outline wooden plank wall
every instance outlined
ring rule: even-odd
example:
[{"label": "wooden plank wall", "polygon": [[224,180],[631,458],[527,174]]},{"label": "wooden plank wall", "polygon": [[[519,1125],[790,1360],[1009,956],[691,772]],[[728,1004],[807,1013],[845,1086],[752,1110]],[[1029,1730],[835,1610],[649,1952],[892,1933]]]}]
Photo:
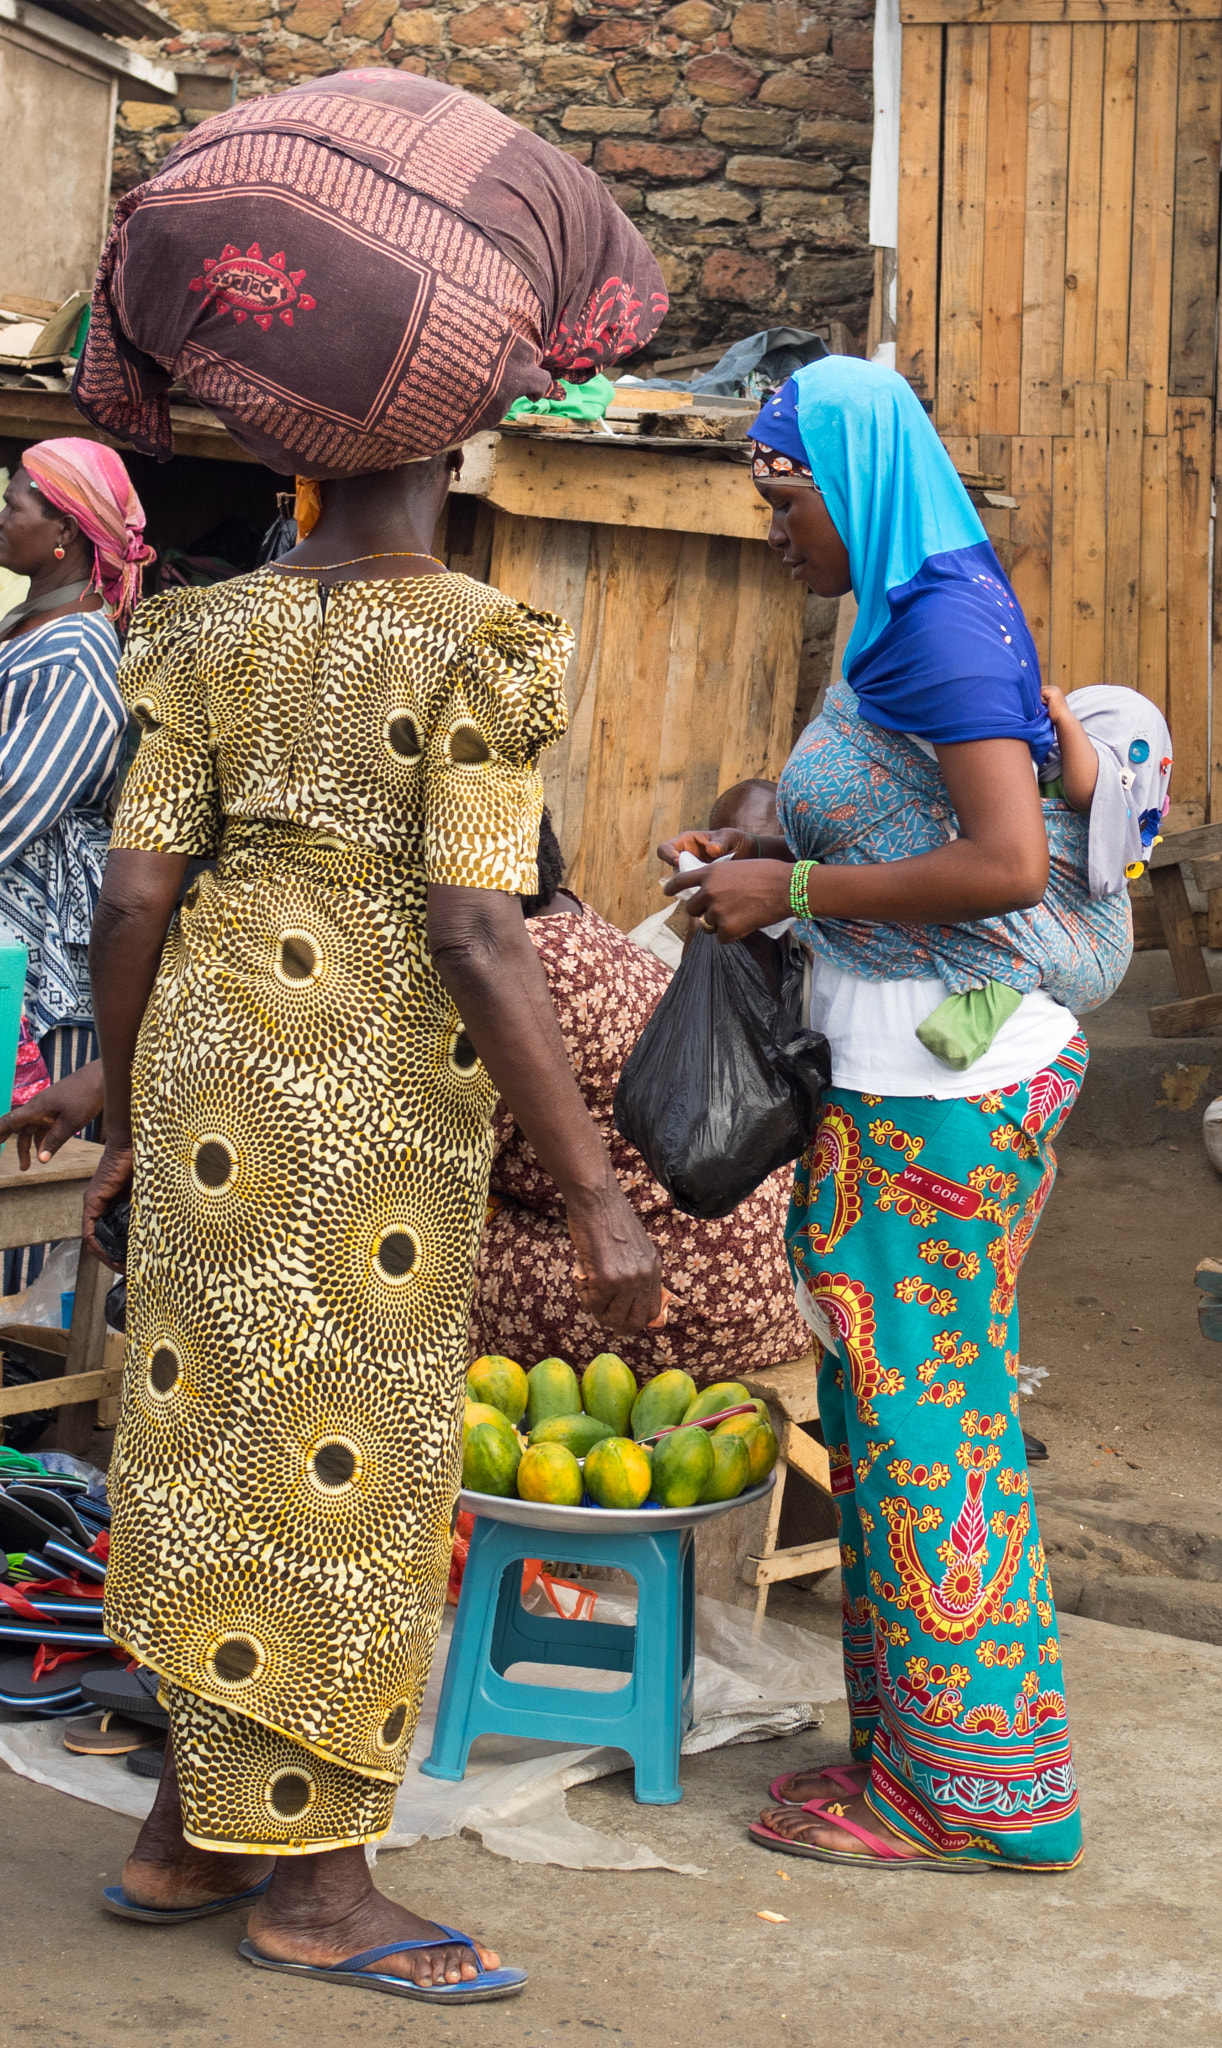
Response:
[{"label": "wooden plank wall", "polygon": [[1210,575],[1222,104],[1222,19],[1222,0],[1172,7],[1150,0],[904,0],[897,363],[925,401],[958,467],[995,475],[1018,508],[988,520],[1028,615],[1047,677],[1066,689],[1101,680],[1139,688],[1169,716],[1177,753],[1173,792],[1184,824],[1222,815],[1222,704],[1211,722]]},{"label": "wooden plank wall", "polygon": [[480,535],[492,518],[487,580],[512,598],[566,617],[578,637],[567,681],[570,729],[543,759],[545,793],[574,888],[622,930],[663,906],[654,847],[680,826],[705,820],[718,791],[751,776],[777,777],[789,753],[806,592],[778,572],[775,558],[763,541],[627,526],[540,519],[480,508]]}]

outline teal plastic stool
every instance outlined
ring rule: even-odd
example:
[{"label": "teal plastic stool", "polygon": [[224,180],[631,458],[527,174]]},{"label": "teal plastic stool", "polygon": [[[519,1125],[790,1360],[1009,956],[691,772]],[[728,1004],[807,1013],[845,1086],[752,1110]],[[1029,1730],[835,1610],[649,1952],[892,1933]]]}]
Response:
[{"label": "teal plastic stool", "polygon": [[[637,1580],[638,1604],[636,1628],[539,1616],[522,1607],[520,1592],[522,1562],[539,1554],[539,1531],[476,1515],[440,1698],[432,1750],[420,1770],[436,1779],[461,1780],[471,1744],[480,1734],[495,1733],[581,1745],[608,1745],[626,1750],[633,1757],[636,1801],[668,1805],[683,1798],[678,1773],[680,1742],[692,1719],[695,1602],[694,1529],[633,1533],[566,1533],[562,1540],[565,1561],[625,1569]],[[504,1672],[520,1661],[629,1672],[629,1684],[609,1694],[509,1681]]]}]

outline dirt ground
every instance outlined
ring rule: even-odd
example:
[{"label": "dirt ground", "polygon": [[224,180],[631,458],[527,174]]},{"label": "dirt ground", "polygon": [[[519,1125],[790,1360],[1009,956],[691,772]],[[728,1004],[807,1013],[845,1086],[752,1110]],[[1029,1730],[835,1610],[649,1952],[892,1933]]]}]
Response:
[{"label": "dirt ground", "polygon": [[1020,1280],[1021,1353],[1024,1365],[1047,1368],[1049,1377],[1023,1406],[1024,1427],[1047,1442],[1050,1458],[1045,1473],[1067,1480],[1117,1479],[1144,1499],[1181,1503],[1218,1502],[1222,1375],[1222,1348],[1199,1335],[1194,1270],[1200,1259],[1222,1251],[1222,1182],[1203,1152],[1198,1114],[1186,1117],[1182,1140],[1109,1153],[1077,1148],[1070,1140],[1072,1121],[1059,1151],[1060,1172]]},{"label": "dirt ground", "polygon": [[1069,1617],[1062,1636],[1088,1835],[1087,1859],[1071,1874],[960,1876],[846,1871],[758,1850],[745,1834],[775,1773],[845,1755],[847,1709],[835,1706],[817,1733],[685,1759],[681,1805],[638,1808],[626,1772],[569,1794],[575,1818],[631,1838],[705,1874],[580,1872],[505,1863],[468,1838],[433,1842],[380,1858],[379,1882],[414,1908],[485,1936],[532,1977],[517,2001],[441,2012],[381,1996],[257,1974],[236,1955],[240,1915],[158,1930],[109,1919],[97,1905],[102,1885],[116,1880],[134,1828],[129,1820],[0,1773],[0,1824],[5,1842],[5,1964],[0,2036],[5,2048],[299,2048],[366,2041],[472,2048],[574,2048],[597,2037],[620,2048],[875,2048],[884,2041],[924,2048],[1165,2048],[1215,2048],[1222,2036],[1216,1728],[1222,1705],[1222,1649]]}]

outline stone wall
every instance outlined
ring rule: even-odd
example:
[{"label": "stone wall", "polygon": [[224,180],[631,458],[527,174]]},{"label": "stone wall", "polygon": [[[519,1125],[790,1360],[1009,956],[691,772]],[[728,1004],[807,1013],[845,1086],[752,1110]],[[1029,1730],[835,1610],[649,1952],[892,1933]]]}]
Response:
[{"label": "stone wall", "polygon": [[[298,81],[373,63],[435,76],[477,93],[595,169],[656,251],[673,300],[654,355],[727,342],[764,325],[841,319],[859,341],[864,338],[873,271],[866,242],[871,121],[871,0],[829,0],[816,11],[797,0],[749,0],[736,8],[689,0],[668,7],[645,0],[486,0],[475,6],[358,0],[165,0],[181,31],[163,43],[138,46],[195,72],[236,73],[240,96],[278,91]],[[120,109],[114,171],[116,195],[147,178],[186,130],[208,116],[206,110],[126,102]]]}]

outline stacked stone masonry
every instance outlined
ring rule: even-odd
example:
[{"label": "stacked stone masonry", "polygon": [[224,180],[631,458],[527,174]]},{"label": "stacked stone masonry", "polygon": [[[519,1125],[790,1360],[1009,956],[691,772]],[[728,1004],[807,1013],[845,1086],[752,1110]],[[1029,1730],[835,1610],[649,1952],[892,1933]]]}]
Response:
[{"label": "stacked stone masonry", "polygon": [[[428,74],[480,95],[596,170],[655,250],[671,294],[671,312],[651,353],[663,356],[728,342],[765,325],[843,321],[859,343],[864,339],[873,273],[867,238],[871,129],[872,0],[833,0],[816,11],[795,0],[749,0],[736,8],[691,0],[667,7],[644,0],[485,0],[479,5],[402,4],[397,0],[164,0],[180,31],[165,41],[132,45],[195,73],[235,74],[240,97],[269,93],[317,76],[377,64]],[[115,197],[148,177],[204,111],[128,101],[120,107],[114,168]]]}]

